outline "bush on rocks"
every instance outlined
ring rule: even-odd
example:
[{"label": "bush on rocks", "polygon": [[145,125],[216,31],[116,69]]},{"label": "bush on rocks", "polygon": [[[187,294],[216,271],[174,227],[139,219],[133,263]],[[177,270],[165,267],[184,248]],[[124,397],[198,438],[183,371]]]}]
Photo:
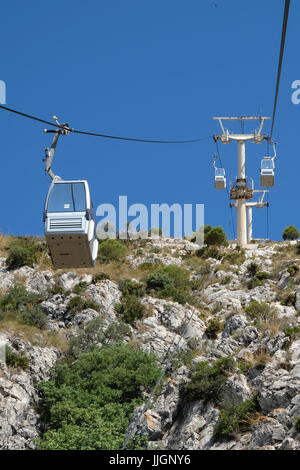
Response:
[{"label": "bush on rocks", "polygon": [[206,402],[211,400],[218,401],[222,387],[224,386],[230,373],[235,369],[235,360],[230,356],[221,358],[212,363],[208,362],[200,362],[196,365],[192,374],[191,380],[185,387],[185,396],[190,401],[202,399]]},{"label": "bush on rocks", "polygon": [[260,408],[257,399],[253,398],[244,402],[240,405],[229,405],[227,408],[221,409],[220,416],[218,422],[215,427],[213,435],[214,439],[219,441],[226,440],[230,440],[236,438],[237,434],[241,432],[245,432],[251,429],[253,419],[257,414]]},{"label": "bush on rocks", "polygon": [[282,237],[285,240],[296,240],[299,236],[300,235],[298,229],[293,225],[289,225],[291,226],[286,227],[283,232]]},{"label": "bush on rocks", "polygon": [[71,299],[68,303],[67,308],[68,312],[72,315],[76,315],[84,310],[89,308],[99,312],[100,309],[98,304],[95,302],[91,300],[89,300],[79,296],[76,296]]},{"label": "bush on rocks", "polygon": [[94,274],[92,278],[92,284],[95,284],[104,280],[109,280],[110,278],[109,274],[103,272],[99,272],[101,273]]},{"label": "bush on rocks", "polygon": [[108,263],[112,261],[121,261],[125,258],[126,252],[126,247],[116,239],[107,239],[105,240],[99,244],[98,255],[99,261],[102,263]]},{"label": "bush on rocks", "polygon": [[259,302],[256,300],[252,300],[249,305],[244,308],[245,311],[248,316],[253,320],[257,320],[266,322],[274,318],[275,314],[274,310],[270,307],[270,305],[265,302]]},{"label": "bush on rocks", "polygon": [[208,325],[205,331],[206,336],[210,339],[217,339],[217,337],[218,333],[222,330],[222,326],[220,322],[216,319],[211,319],[210,321],[209,319]]},{"label": "bush on rocks", "polygon": [[40,243],[33,239],[29,237],[20,237],[15,239],[8,245],[8,256],[6,260],[7,269],[12,270],[20,268],[23,266],[29,266],[31,267],[38,262],[39,256],[44,252],[46,252],[46,248],[44,244]]},{"label": "bush on rocks", "polygon": [[204,243],[207,245],[217,245],[222,246],[220,245],[226,246],[228,245],[226,233],[224,232],[222,227],[218,226],[217,227],[205,226],[204,229]]},{"label": "bush on rocks", "polygon": [[139,282],[128,280],[120,280],[119,283],[119,287],[123,295],[134,295],[138,297],[139,297],[143,296],[145,292],[145,288],[144,284]]},{"label": "bush on rocks", "polygon": [[6,346],[6,357],[5,355],[6,364],[8,367],[19,368],[24,370],[28,369],[29,363],[28,359],[24,353],[16,353],[8,346]]},{"label": "bush on rocks", "polygon": [[121,315],[124,321],[132,325],[137,320],[142,318],[145,309],[144,305],[140,301],[140,299],[135,295],[122,295],[120,303],[116,304],[115,308],[117,312]]},{"label": "bush on rocks", "polygon": [[158,269],[155,273],[150,274],[146,279],[146,283],[148,292],[155,291],[158,297],[163,298],[171,299],[176,302],[183,304],[192,299],[189,293],[191,286],[189,279],[189,273],[184,269],[175,265],[169,265]]},{"label": "bush on rocks", "polygon": [[[137,406],[143,402],[142,391],[148,391],[156,382],[161,372],[156,365],[155,357],[126,345],[104,346],[103,348],[81,354],[77,360],[61,361],[57,363],[51,379],[37,385],[41,397],[39,407],[43,422],[42,434],[36,447],[40,450],[119,450],[124,442],[125,434],[134,410]],[[141,449],[143,444],[141,438],[136,436],[129,442],[128,449]]]}]

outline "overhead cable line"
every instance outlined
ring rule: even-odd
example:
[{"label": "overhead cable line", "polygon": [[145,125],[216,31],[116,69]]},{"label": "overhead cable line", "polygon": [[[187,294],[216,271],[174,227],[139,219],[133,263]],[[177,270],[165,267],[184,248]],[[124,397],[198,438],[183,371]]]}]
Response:
[{"label": "overhead cable line", "polygon": [[278,67],[277,74],[276,88],[275,92],[274,105],[273,110],[272,121],[270,135],[270,142],[272,138],[275,117],[276,113],[277,103],[279,88],[281,73],[283,57],[287,27],[289,11],[290,4],[290,0],[285,0],[285,5],[283,21],[282,30],[281,43],[280,50]]},{"label": "overhead cable line", "polygon": [[61,126],[60,125],[40,118],[8,107],[0,105],[1,110],[2,109],[33,120],[70,132],[77,134],[87,135],[92,136],[123,141],[136,142],[145,143],[168,144],[181,144],[194,143],[206,140],[210,140],[211,136],[204,137],[192,139],[182,140],[156,140],[137,138],[117,136],[100,133],[89,132]]}]

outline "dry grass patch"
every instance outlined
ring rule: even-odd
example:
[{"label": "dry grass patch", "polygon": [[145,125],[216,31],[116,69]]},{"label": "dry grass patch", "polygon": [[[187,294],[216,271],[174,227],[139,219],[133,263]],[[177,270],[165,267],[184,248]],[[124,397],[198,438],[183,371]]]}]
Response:
[{"label": "dry grass patch", "polygon": [[264,368],[268,362],[272,361],[272,357],[268,354],[264,348],[260,348],[259,350],[254,353],[247,353],[245,354],[242,362],[249,364],[249,368]]},{"label": "dry grass patch", "polygon": [[10,335],[21,338],[23,341],[30,342],[33,346],[48,347],[54,347],[58,349],[63,352],[68,349],[68,344],[67,335],[64,330],[56,332],[41,330],[33,326],[27,325],[24,324],[11,317],[10,318],[6,318],[0,321],[0,331],[6,332]]},{"label": "dry grass patch", "polygon": [[269,331],[272,337],[276,336],[281,332],[282,332],[287,325],[286,324],[286,320],[278,318],[275,314],[269,321],[263,322],[259,324],[259,328],[262,333],[266,332],[264,331]]},{"label": "dry grass patch", "polygon": [[[104,273],[108,275],[112,281],[118,281],[122,279],[130,279],[134,278],[141,281],[145,276],[145,271],[138,269],[133,269],[128,262],[112,262],[108,264],[102,264],[97,261],[97,262],[94,268],[80,268],[72,269],[78,276],[82,276],[86,274],[96,275],[100,273]],[[59,270],[58,276],[62,274],[71,270]]]}]

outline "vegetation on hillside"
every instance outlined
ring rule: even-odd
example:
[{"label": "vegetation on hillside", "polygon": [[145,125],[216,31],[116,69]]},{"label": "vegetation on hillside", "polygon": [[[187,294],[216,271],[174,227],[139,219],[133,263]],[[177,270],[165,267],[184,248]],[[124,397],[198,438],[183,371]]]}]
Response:
[{"label": "vegetation on hillside", "polygon": [[[84,353],[75,361],[64,361],[57,363],[51,380],[39,384],[38,388],[41,396],[40,409],[44,425],[44,431],[38,442],[38,450],[120,450],[124,441],[126,431],[135,407],[142,401],[142,390],[148,389],[153,386],[160,373],[153,356],[125,345],[114,346],[106,346],[101,349],[95,348],[90,352]],[[128,449],[142,449],[145,443],[137,435],[129,444]]]}]

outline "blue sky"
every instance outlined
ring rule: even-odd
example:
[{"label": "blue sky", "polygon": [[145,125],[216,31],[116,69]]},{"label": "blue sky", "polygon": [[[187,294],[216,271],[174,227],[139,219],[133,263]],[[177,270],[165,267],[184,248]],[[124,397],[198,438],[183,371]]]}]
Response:
[{"label": "blue sky", "polygon": [[[72,127],[112,134],[153,139],[186,139],[212,135],[219,132],[218,124],[212,120],[212,116],[261,114],[271,116],[273,105],[284,2],[280,0],[125,0],[55,1],[48,2],[11,0],[1,3],[1,45],[0,80],[6,81],[8,106],[51,120],[54,114]],[[53,167],[55,172],[65,179],[87,178],[90,183],[95,206],[104,203],[117,204],[119,195],[128,195],[128,203],[205,203],[205,223],[223,226],[232,239],[230,212],[225,191],[214,191],[212,157],[216,149],[212,140],[186,145],[162,145],[119,142],[76,135],[71,135],[60,139]],[[0,147],[2,183],[0,187],[1,207],[0,232],[7,234],[43,234],[42,212],[49,181],[44,172],[44,148],[50,144],[51,137],[43,134],[44,125],[30,121],[0,110]],[[291,224],[300,225],[298,205],[299,197],[299,140],[300,106],[291,103],[292,81],[300,79],[299,48],[300,2],[292,0],[274,135],[277,142],[276,185],[270,192],[270,238],[280,239],[284,227]],[[253,177],[258,187],[260,158],[266,153],[266,144],[256,145],[249,143],[247,147],[247,175]],[[220,145],[222,160],[229,179],[236,177],[237,159],[237,144]],[[266,209],[254,211],[254,237],[266,237]]]}]

